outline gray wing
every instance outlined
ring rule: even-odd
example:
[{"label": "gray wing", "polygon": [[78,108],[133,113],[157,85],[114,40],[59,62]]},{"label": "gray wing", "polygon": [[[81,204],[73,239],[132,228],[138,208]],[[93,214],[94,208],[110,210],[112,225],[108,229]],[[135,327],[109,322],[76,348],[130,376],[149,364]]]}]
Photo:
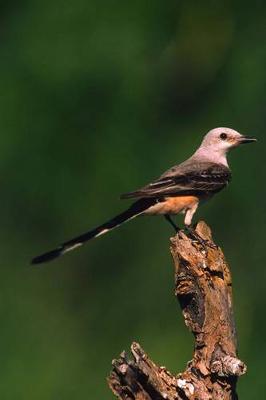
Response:
[{"label": "gray wing", "polygon": [[229,182],[231,178],[231,173],[229,169],[223,165],[209,162],[192,162],[186,163],[186,162],[165,172],[163,175],[153,182],[136,191],[127,193],[122,195],[121,198],[129,198],[152,197],[159,198],[168,195],[176,196],[180,195],[209,195],[217,193],[225,187]]}]

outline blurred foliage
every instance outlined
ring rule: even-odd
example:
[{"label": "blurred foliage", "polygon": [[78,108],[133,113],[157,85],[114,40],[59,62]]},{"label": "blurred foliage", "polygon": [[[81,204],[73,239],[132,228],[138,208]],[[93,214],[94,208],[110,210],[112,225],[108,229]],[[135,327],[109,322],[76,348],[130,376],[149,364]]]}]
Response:
[{"label": "blurred foliage", "polygon": [[139,187],[191,154],[206,131],[215,126],[228,126],[260,138],[259,144],[238,149],[230,158],[234,178],[230,187],[198,211],[197,217],[206,219],[211,226],[216,239],[225,251],[233,272],[235,307],[238,329],[240,356],[249,366],[249,373],[239,381],[240,399],[261,398],[265,391],[265,341],[266,271],[264,267],[265,229],[265,145],[263,139],[265,121],[266,29],[266,4],[261,0],[251,4],[238,1],[136,1],[132,2],[112,1],[26,0],[9,2],[5,0],[0,5],[0,53],[1,93],[0,97],[1,247],[2,260],[0,286],[1,349],[0,384],[2,398],[6,400],[104,398],[113,399],[105,381],[113,359],[134,340],[138,340],[157,363],[166,365],[173,372],[182,370],[192,354],[192,339],[185,328],[173,294],[173,272],[169,249],[170,227],[160,218],[141,218],[57,261],[40,268],[28,266],[31,257],[103,221],[126,207],[128,203],[118,201],[119,194]]}]

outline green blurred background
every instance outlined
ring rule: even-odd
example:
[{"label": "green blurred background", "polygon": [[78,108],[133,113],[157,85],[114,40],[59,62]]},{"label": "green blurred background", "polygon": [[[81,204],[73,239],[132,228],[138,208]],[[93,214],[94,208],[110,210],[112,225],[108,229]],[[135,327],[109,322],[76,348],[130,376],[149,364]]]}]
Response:
[{"label": "green blurred background", "polygon": [[113,359],[134,340],[139,341],[154,360],[174,372],[182,371],[192,354],[193,339],[185,327],[173,294],[173,268],[169,250],[169,238],[173,232],[162,218],[140,218],[70,254],[40,268],[28,265],[31,257],[102,222],[127,207],[128,201],[119,201],[119,194],[142,186],[171,166],[189,156],[209,129],[218,126],[228,126],[259,138],[259,143],[236,150],[230,158],[233,175],[233,183],[198,212],[197,218],[203,218],[211,225],[216,241],[223,247],[233,272],[235,309],[238,331],[240,356],[248,365],[248,374],[239,381],[239,395],[242,400],[263,397],[266,389],[265,376],[266,344],[265,340],[266,272],[264,265],[265,238],[265,148],[264,137],[266,93],[266,4],[262,1],[245,4],[241,1],[138,1],[131,2],[86,0],[6,1],[1,2],[0,45],[1,93],[0,97],[1,265],[0,292],[1,344],[0,393],[3,400],[57,399],[113,399],[105,381]]}]

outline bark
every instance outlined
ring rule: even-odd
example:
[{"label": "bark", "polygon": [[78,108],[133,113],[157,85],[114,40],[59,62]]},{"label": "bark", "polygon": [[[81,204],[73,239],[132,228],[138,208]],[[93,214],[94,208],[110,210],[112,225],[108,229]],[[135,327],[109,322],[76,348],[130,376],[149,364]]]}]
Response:
[{"label": "bark", "polygon": [[119,399],[135,400],[159,400],[163,399],[174,400],[188,399],[195,400],[228,400],[237,399],[236,386],[238,377],[246,372],[246,365],[237,358],[237,349],[236,332],[232,304],[232,284],[230,270],[221,249],[214,244],[209,227],[203,222],[199,222],[196,227],[196,232],[205,240],[205,244],[201,243],[182,230],[171,239],[171,253],[173,258],[175,270],[175,294],[181,307],[185,322],[190,331],[194,334],[195,342],[193,359],[189,362],[185,371],[177,375],[173,375],[164,368],[155,365],[138,343],[132,343],[131,350],[133,358],[129,359],[123,351],[118,359],[113,361],[113,367],[108,380],[109,385],[113,392]]}]

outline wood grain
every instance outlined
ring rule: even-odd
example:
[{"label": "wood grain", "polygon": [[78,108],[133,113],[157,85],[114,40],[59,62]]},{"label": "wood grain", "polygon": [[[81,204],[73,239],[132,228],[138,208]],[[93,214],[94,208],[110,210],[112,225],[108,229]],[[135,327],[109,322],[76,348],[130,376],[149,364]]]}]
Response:
[{"label": "wood grain", "polygon": [[195,240],[183,230],[179,231],[171,240],[170,248],[174,263],[175,275],[175,295],[181,307],[186,325],[194,335],[195,342],[193,359],[189,362],[185,371],[177,375],[173,375],[164,368],[157,366],[137,343],[133,343],[131,347],[132,359],[128,358],[124,351],[118,359],[113,361],[113,367],[108,380],[109,385],[113,392],[119,399],[154,400],[166,399],[171,400],[187,399],[196,400],[237,400],[236,385],[238,377],[246,372],[246,365],[237,358],[237,344],[232,302],[232,283],[230,271],[222,250],[213,243],[210,228],[203,222],[199,222],[196,227],[196,231],[205,241],[205,245]]}]

